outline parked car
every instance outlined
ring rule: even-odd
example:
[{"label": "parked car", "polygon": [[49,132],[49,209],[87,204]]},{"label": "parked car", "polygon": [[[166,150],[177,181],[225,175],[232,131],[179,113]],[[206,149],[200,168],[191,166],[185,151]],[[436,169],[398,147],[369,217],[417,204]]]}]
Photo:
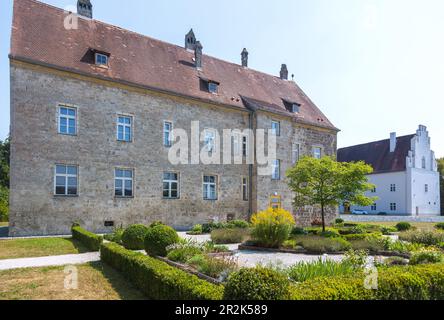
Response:
[{"label": "parked car", "polygon": [[352,214],[357,215],[368,215],[368,212],[364,210],[356,210],[356,209],[352,211]]}]

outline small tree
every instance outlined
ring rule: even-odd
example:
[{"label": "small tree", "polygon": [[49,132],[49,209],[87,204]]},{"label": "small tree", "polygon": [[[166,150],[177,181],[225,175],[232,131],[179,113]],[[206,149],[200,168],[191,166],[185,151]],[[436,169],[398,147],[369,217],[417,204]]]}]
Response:
[{"label": "small tree", "polygon": [[339,163],[330,157],[324,157],[321,159],[317,159],[310,157],[304,157],[291,169],[287,173],[289,187],[296,195],[294,201],[294,206],[319,205],[321,209],[322,223],[323,230],[325,233],[325,208],[329,206],[338,206],[347,200],[350,204],[365,206],[373,204],[376,198],[366,197],[365,192],[374,188],[374,185],[368,183],[367,175],[373,172],[372,167],[362,162]]},{"label": "small tree", "polygon": [[438,169],[440,177],[440,189],[441,207],[441,215],[444,215],[444,158],[440,158],[439,160],[438,158]]}]

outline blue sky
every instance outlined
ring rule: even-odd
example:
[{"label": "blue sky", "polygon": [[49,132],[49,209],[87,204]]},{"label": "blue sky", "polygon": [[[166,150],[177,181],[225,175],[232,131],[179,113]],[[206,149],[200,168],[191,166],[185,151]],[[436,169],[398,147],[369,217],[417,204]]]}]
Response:
[{"label": "blue sky", "polygon": [[[444,91],[444,0],[334,0],[226,0],[222,1],[180,0],[156,1],[134,0],[92,0],[95,18],[113,24],[172,43],[183,45],[184,34],[193,27],[207,54],[226,60],[240,63],[240,51],[246,46],[250,54],[249,67],[277,75],[282,63],[287,63],[290,74],[295,74],[295,80],[336,126],[342,130],[338,138],[339,147],[388,138],[390,132],[395,131],[400,135],[414,133],[420,123],[428,126],[432,139],[432,147],[440,157],[444,157],[444,104],[442,96]],[[0,140],[9,133],[9,77],[8,60],[12,6],[12,0],[7,0],[0,3]],[[45,0],[44,2],[63,8],[76,5],[76,0]]]}]

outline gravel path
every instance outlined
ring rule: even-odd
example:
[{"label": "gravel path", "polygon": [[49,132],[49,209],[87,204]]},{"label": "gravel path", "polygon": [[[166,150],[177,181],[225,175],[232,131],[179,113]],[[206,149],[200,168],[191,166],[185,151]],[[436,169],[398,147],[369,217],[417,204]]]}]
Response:
[{"label": "gravel path", "polygon": [[0,260],[0,270],[6,270],[23,268],[40,267],[71,265],[82,264],[92,262],[100,261],[100,256],[99,252],[92,252],[94,253],[77,254],[57,256],[44,257],[30,258],[12,259],[8,260]]}]

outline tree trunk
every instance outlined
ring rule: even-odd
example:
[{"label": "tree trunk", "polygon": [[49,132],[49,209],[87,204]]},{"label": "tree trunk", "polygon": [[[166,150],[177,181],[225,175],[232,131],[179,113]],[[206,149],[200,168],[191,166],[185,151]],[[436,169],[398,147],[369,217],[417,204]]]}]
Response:
[{"label": "tree trunk", "polygon": [[325,222],[325,217],[324,206],[325,205],[321,204],[321,208],[322,224],[322,229],[324,233],[326,231]]}]

